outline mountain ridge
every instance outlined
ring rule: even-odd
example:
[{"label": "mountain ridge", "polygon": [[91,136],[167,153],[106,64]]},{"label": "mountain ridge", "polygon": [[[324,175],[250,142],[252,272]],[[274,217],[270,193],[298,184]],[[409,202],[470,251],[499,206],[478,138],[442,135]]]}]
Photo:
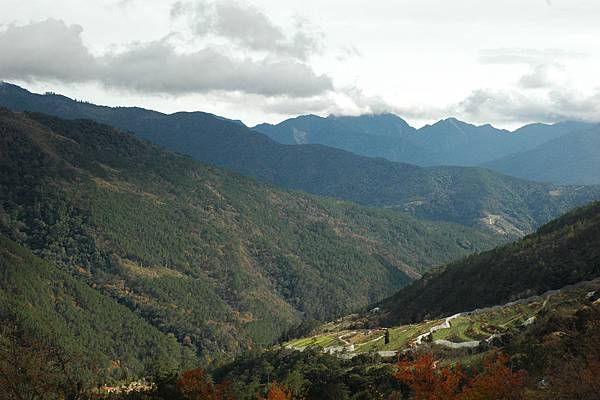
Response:
[{"label": "mountain ridge", "polygon": [[143,138],[206,163],[228,168],[239,173],[286,188],[357,202],[363,205],[382,207],[408,212],[421,218],[454,222],[499,233],[509,238],[522,235],[573,207],[600,198],[600,187],[563,187],[524,181],[482,169],[459,167],[434,167],[422,168],[414,165],[390,162],[383,159],[358,156],[352,153],[319,145],[282,145],[261,134],[255,133],[241,125],[202,112],[166,114],[137,108],[113,108],[78,102],[59,95],[36,95],[14,85],[5,84],[0,87],[0,103],[18,111],[28,110],[49,113],[65,118],[88,118],[132,132]]},{"label": "mountain ridge", "polygon": [[513,243],[474,255],[427,273],[419,280],[378,304],[386,315],[382,318],[387,323],[410,322],[450,315],[454,313],[500,304],[558,289],[564,286],[600,277],[600,202],[594,202],[586,206],[576,209],[544,225],[536,232]]},{"label": "mountain ridge", "polygon": [[[422,166],[439,166],[443,165],[466,166],[484,165],[494,160],[528,151],[558,137],[592,127],[592,123],[568,121],[551,124],[530,123],[513,131],[497,128],[489,124],[476,125],[459,120],[453,116],[416,129],[409,126],[402,135],[396,135],[393,141],[387,140],[394,135],[383,138],[375,134],[378,129],[378,120],[390,118],[390,114],[375,114],[371,116],[343,117],[343,128],[330,123],[329,118],[319,117],[305,118],[301,116],[285,120],[277,124],[259,124],[251,129],[265,134],[277,141],[288,144],[296,144],[300,143],[293,134],[296,130],[303,132],[304,143],[322,144],[371,157],[382,157],[391,161],[406,162]],[[392,114],[400,121],[406,122],[399,117]],[[570,182],[559,182],[563,184]]]},{"label": "mountain ridge", "polygon": [[554,182],[560,184],[600,184],[600,177],[598,171],[600,171],[600,125],[583,131],[578,131],[559,136],[530,150],[520,153],[503,157],[486,163],[481,166],[525,179],[542,182]]}]

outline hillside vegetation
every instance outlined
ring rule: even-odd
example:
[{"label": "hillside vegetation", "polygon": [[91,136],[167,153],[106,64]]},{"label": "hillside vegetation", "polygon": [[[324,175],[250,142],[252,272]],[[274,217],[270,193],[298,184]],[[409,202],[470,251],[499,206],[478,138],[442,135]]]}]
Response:
[{"label": "hillside vegetation", "polygon": [[426,269],[497,244],[498,238],[458,225],[419,221],[404,214],[365,208],[341,201],[319,199],[299,193],[278,190],[243,177],[165,151],[134,136],[88,120],[67,121],[39,114],[21,114],[0,110],[0,232],[132,310],[162,332],[174,334],[179,342],[192,349],[205,362],[273,341],[284,330],[306,318],[325,319],[348,312],[388,296]]},{"label": "hillside vegetation", "polygon": [[[419,217],[452,222],[486,229],[509,238],[523,235],[576,206],[585,204],[600,197],[600,187],[562,186],[528,182],[479,168],[449,167],[424,168],[377,158],[364,157],[345,151],[319,145],[283,145],[249,129],[241,124],[201,112],[166,114],[138,108],[110,108],[77,101],[58,95],[37,95],[13,85],[5,83],[0,85],[0,105],[19,111],[25,110],[43,112],[65,118],[88,118],[130,131],[157,144],[210,164],[227,167],[235,171],[279,186],[352,201],[365,205],[383,207],[411,213]],[[378,135],[386,140],[394,140],[394,132],[402,132],[408,128],[391,117],[349,119],[360,126],[376,124]],[[529,142],[540,136],[536,131],[541,127],[533,126],[518,134]],[[327,122],[348,124],[348,118],[330,118]]]},{"label": "hillside vegetation", "polygon": [[[195,355],[177,343],[174,335],[166,335],[126,307],[103,295],[60,268],[37,257],[28,250],[0,235],[0,318],[5,328],[8,323],[15,323],[22,331],[20,336],[32,338],[58,346],[72,357],[76,357],[83,367],[79,372],[86,380],[101,382],[110,379],[130,379],[160,368],[179,368],[192,365]],[[84,376],[89,372],[96,370],[95,376]]]},{"label": "hillside vegetation", "polygon": [[[424,321],[415,324],[386,327],[368,327],[364,316],[352,316],[324,325],[311,336],[289,342],[280,347],[258,354],[249,354],[219,369],[213,374],[217,382],[231,382],[238,399],[251,399],[267,380],[282,382],[296,398],[317,399],[371,399],[394,398],[447,400],[452,399],[520,399],[595,399],[599,371],[600,332],[597,328],[600,318],[600,280],[596,279],[530,298],[518,303],[463,313],[450,320]],[[484,385],[475,384],[474,377],[481,373],[489,374]],[[398,373],[402,371],[416,374],[417,381]],[[490,360],[500,360],[506,367],[493,366]],[[421,365],[425,359],[430,359],[429,365]]]},{"label": "hillside vegetation", "polygon": [[381,302],[380,306],[388,313],[384,319],[389,323],[408,322],[431,318],[498,304],[504,303],[600,276],[600,203],[596,202],[584,207],[573,211],[541,227],[537,232],[511,244],[471,256],[442,268],[430,272],[418,281],[403,289],[393,296]]}]

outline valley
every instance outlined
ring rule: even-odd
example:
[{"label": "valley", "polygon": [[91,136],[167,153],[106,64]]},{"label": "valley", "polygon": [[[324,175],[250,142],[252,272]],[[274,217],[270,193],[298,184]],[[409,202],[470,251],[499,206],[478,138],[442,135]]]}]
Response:
[{"label": "valley", "polygon": [[[182,363],[195,360],[209,366],[219,354],[219,363],[245,350],[272,343],[282,332],[306,319],[329,319],[382,299],[434,266],[502,242],[498,237],[457,224],[423,221],[402,213],[364,207],[332,199],[321,199],[300,193],[280,190],[166,151],[125,132],[87,120],[68,121],[40,114],[22,114],[0,109],[0,157],[2,199],[0,203],[0,232],[8,239],[19,244],[109,299],[122,305],[186,349]],[[38,324],[45,323],[38,314],[22,314],[6,304],[2,309],[5,320],[31,319],[31,331],[39,332]],[[128,373],[125,365],[112,369],[116,377]],[[20,282],[18,290],[31,291]]]},{"label": "valley", "polygon": [[600,32],[600,2],[555,0],[485,2],[468,0],[443,1],[107,0],[0,0],[0,400],[600,400]]},{"label": "valley", "polygon": [[[17,376],[39,362],[60,365],[64,372],[52,372],[57,385],[72,394],[84,387],[100,399],[114,400],[182,398],[189,384],[215,396],[227,392],[230,399],[255,399],[258,392],[268,393],[278,386],[290,398],[348,398],[349,392],[369,398],[373,386],[378,397],[404,393],[413,373],[401,374],[425,363],[444,375],[469,370],[461,379],[476,379],[515,361],[521,372],[503,371],[527,390],[556,373],[547,369],[565,354],[563,348],[594,348],[599,269],[599,186],[540,184],[472,167],[423,167],[364,157],[319,145],[281,145],[246,129],[242,124],[203,113],[165,115],[148,110],[101,107],[52,94],[39,96],[3,83],[0,98],[14,108],[31,107],[74,118],[69,120],[37,112],[0,110],[0,315],[4,328],[0,337],[0,352],[25,355],[0,367]],[[596,361],[576,354],[568,361],[586,368]],[[518,381],[525,373],[533,382]],[[116,128],[92,120],[116,123]],[[298,169],[285,166],[293,161]],[[81,371],[75,378],[69,371]]]}]

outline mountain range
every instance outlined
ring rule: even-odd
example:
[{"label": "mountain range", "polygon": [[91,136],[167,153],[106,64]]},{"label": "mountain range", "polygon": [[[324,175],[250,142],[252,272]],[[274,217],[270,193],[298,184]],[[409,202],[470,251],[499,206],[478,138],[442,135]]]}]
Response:
[{"label": "mountain range", "polygon": [[[600,147],[600,128],[595,124],[571,121],[557,123],[552,125],[538,123],[527,125],[512,132],[495,128],[489,124],[477,126],[450,118],[416,129],[394,114],[347,117],[330,116],[325,118],[312,115],[301,116],[286,120],[276,125],[261,124],[251,128],[283,144],[321,144],[350,151],[357,154],[425,166],[453,165],[460,166],[483,166],[500,172],[530,180],[560,184],[600,184],[600,156],[591,150]],[[554,166],[561,165],[560,171]]]},{"label": "mountain range", "polygon": [[[139,331],[125,350],[107,351],[100,361],[113,363],[116,375],[147,367],[158,353],[169,352],[168,363],[223,360],[243,350],[267,344],[304,318],[329,319],[382,299],[431,268],[470,253],[489,248],[500,242],[500,237],[452,223],[421,221],[403,213],[365,207],[333,199],[322,199],[298,192],[281,190],[166,150],[117,129],[88,120],[65,120],[42,114],[16,113],[0,108],[0,229],[2,254],[0,315],[37,335],[58,334],[58,344],[92,353],[90,346],[100,352],[115,344],[101,333],[95,340],[93,332]],[[85,331],[86,343],[72,344],[76,331]],[[147,346],[156,346],[156,353],[142,351]],[[98,320],[92,320],[92,308],[97,307]],[[122,325],[130,317],[132,325]]]},{"label": "mountain range", "polygon": [[[240,123],[202,112],[166,114],[139,108],[111,107],[99,106],[54,94],[38,95],[14,85],[5,83],[0,86],[0,105],[16,111],[37,111],[65,118],[88,118],[130,131],[141,137],[172,150],[189,155],[200,161],[229,168],[244,175],[283,187],[356,202],[364,205],[382,207],[408,212],[418,217],[460,223],[468,226],[483,228],[510,238],[531,232],[540,225],[578,205],[600,198],[600,186],[562,186],[529,182],[479,168],[451,167],[424,167],[356,155],[350,152],[319,145],[286,145],[278,143],[263,135],[250,130]],[[380,138],[393,139],[393,135],[410,135],[413,130],[396,116],[386,115],[381,117],[372,116],[323,118],[311,117],[334,125],[345,124],[355,121],[362,126],[375,126]],[[539,139],[543,126],[534,124],[519,134],[530,144]],[[558,136],[572,124],[556,124],[549,128],[553,135]]]},{"label": "mountain range", "polygon": [[600,169],[600,126],[596,125],[581,131],[577,131],[551,140],[540,145],[531,150],[508,156],[483,164],[483,166],[514,176],[537,181],[551,181],[558,184],[591,184],[598,183],[598,177]]}]

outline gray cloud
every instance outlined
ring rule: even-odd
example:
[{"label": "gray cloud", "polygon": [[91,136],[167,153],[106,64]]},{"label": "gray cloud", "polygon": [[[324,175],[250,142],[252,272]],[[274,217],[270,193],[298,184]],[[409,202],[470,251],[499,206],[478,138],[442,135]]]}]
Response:
[{"label": "gray cloud", "polygon": [[202,93],[213,91],[236,91],[264,95],[284,95],[294,97],[314,96],[332,89],[331,79],[324,75],[318,75],[306,64],[293,59],[275,59],[269,56],[259,59],[231,57],[208,47],[194,52],[181,53],[166,39],[127,46],[124,51],[108,53],[100,56],[93,56],[81,40],[82,28],[77,25],[67,26],[63,21],[47,20],[23,26],[8,26],[4,31],[0,31],[0,79],[53,80],[68,82],[98,82],[108,87],[118,87],[142,92],[171,94]]},{"label": "gray cloud", "polygon": [[50,19],[45,21],[24,26],[8,25],[0,34],[0,77],[7,79],[20,79],[30,81],[39,78],[49,78],[53,79],[78,82],[90,80],[99,73],[100,68],[94,56],[90,53],[81,40],[82,27],[78,25],[67,26],[61,21]]},{"label": "gray cloud", "polygon": [[531,71],[521,77],[518,83],[521,88],[528,89],[539,89],[552,87],[557,83],[553,75],[557,72],[564,71],[565,67],[563,65],[556,63],[544,64],[532,67]]},{"label": "gray cloud", "polygon": [[170,14],[174,18],[186,17],[194,33],[199,36],[213,35],[227,39],[239,46],[250,50],[267,52],[273,55],[282,55],[304,60],[311,54],[319,50],[320,46],[318,35],[313,34],[307,26],[308,22],[303,20],[297,20],[295,33],[291,35],[286,35],[282,28],[274,24],[268,16],[257,7],[235,0],[222,0],[216,1],[197,0],[193,1],[179,1],[174,4]]},{"label": "gray cloud", "polygon": [[535,96],[522,93],[516,90],[497,90],[481,89],[473,92],[453,108],[458,115],[476,121],[490,121],[517,122],[526,121],[555,122],[563,120],[575,120],[596,121],[600,120],[600,89],[589,95],[556,89]]},{"label": "gray cloud", "polygon": [[233,59],[209,48],[192,53],[180,54],[165,40],[135,46],[122,53],[112,54],[102,57],[103,62],[111,73],[105,77],[105,81],[116,86],[130,87],[137,90],[164,93],[183,93],[204,92],[212,90],[237,91],[267,95],[311,96],[332,88],[330,80],[324,76],[318,76],[305,64],[290,60],[269,60]]}]

